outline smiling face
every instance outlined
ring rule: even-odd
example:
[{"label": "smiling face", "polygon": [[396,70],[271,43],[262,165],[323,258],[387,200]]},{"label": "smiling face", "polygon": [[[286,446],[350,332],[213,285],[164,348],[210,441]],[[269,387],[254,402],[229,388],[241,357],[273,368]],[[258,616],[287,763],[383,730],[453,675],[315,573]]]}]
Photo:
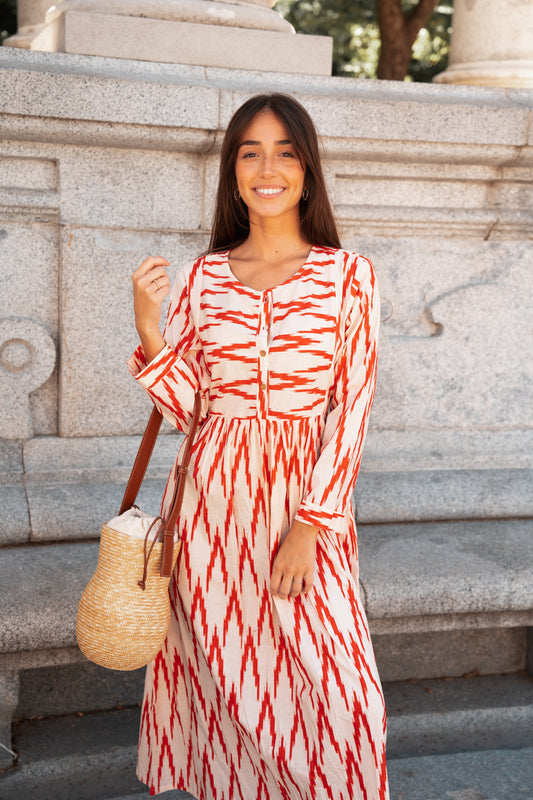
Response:
[{"label": "smiling face", "polygon": [[235,173],[239,194],[248,209],[250,224],[258,224],[261,220],[279,218],[283,217],[299,226],[299,205],[304,187],[305,167],[302,163],[284,125],[272,111],[266,110],[257,114],[245,132],[238,151],[235,167]]}]

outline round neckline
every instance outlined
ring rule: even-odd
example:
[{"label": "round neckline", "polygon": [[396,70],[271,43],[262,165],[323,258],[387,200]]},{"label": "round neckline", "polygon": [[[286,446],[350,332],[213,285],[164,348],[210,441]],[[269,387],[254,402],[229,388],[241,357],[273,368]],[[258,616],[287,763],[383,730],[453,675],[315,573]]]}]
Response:
[{"label": "round neckline", "polygon": [[231,250],[226,250],[224,260],[226,268],[233,282],[249,291],[259,295],[263,294],[266,292],[273,291],[293,281],[307,265],[308,266],[315,248],[313,244],[303,264],[290,276],[285,280],[280,283],[266,289],[259,290],[245,284],[237,278],[232,269],[230,263],[230,256]]}]

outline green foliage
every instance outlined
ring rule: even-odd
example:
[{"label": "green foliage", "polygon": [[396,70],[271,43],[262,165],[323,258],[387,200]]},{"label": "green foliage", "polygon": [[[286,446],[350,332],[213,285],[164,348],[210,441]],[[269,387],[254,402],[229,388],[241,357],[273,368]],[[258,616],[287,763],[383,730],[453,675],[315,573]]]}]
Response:
[{"label": "green foliage", "polygon": [[17,32],[17,0],[0,0],[0,46],[6,37]]},{"label": "green foliage", "polygon": [[[333,51],[333,75],[375,79],[380,47],[380,39],[375,0],[278,0],[275,9],[290,22],[298,33],[332,36],[334,40]],[[448,57],[451,26],[452,0],[442,1],[437,6],[425,28],[421,30],[415,43],[407,80],[430,81],[434,75],[446,69]],[[405,13],[418,4],[418,0],[401,0]]]},{"label": "green foliage", "polygon": [[413,47],[413,53],[408,73],[411,79],[418,82],[430,82],[434,76],[447,69],[450,45],[451,23],[453,4],[452,0],[448,2],[442,2],[438,4],[426,26],[421,29]]}]

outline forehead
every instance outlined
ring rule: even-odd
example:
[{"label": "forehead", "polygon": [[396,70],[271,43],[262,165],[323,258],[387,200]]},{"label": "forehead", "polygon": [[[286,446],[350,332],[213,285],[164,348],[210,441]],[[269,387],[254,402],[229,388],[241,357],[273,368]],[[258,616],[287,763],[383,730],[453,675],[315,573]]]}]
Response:
[{"label": "forehead", "polygon": [[261,142],[276,141],[290,141],[290,136],[282,121],[269,109],[265,109],[258,112],[244,131],[241,139],[241,143],[250,140]]}]

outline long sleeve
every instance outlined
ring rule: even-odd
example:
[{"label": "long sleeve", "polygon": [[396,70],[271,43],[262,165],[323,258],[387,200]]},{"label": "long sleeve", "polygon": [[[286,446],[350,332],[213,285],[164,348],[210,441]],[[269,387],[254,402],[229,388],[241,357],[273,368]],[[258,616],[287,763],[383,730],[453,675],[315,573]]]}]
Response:
[{"label": "long sleeve", "polygon": [[369,417],[375,391],[377,368],[377,350],[380,309],[379,294],[372,264],[365,258],[350,253],[345,269],[343,295],[347,300],[347,311],[344,315],[344,338],[336,354],[333,392],[323,434],[321,450],[312,474],[309,491],[300,506],[295,519],[308,524],[342,533],[346,530],[348,508],[358,474]]},{"label": "long sleeve", "polygon": [[191,270],[185,268],[178,273],[171,292],[169,309],[163,336],[167,346],[148,364],[141,345],[128,361],[128,370],[138,382],[147,392],[158,409],[169,422],[180,430],[187,431],[192,415],[195,393],[200,389],[202,393],[202,416],[205,416],[208,400],[209,383],[201,346],[192,318],[189,298],[187,276]]}]

